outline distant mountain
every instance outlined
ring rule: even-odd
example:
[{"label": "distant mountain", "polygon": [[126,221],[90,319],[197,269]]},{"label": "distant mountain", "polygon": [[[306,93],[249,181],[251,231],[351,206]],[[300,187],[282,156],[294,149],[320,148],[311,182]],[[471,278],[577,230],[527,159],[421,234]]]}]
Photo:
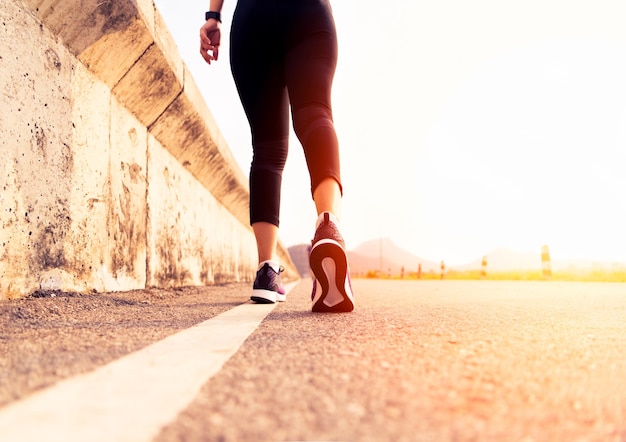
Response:
[{"label": "distant mountain", "polygon": [[420,263],[423,272],[434,271],[439,271],[439,263],[423,259],[414,255],[398,246],[389,238],[383,238],[368,241],[363,243],[354,249],[348,252],[351,270],[354,273],[365,273],[380,270],[396,275],[400,273],[402,267],[404,267],[406,272],[416,272]]}]

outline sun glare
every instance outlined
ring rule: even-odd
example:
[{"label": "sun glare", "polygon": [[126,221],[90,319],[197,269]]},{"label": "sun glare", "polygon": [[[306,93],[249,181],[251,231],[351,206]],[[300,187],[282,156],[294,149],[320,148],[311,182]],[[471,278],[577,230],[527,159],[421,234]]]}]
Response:
[{"label": "sun glare", "polygon": [[[501,247],[537,253],[543,244],[549,244],[554,258],[626,262],[626,207],[622,193],[626,186],[626,103],[626,37],[621,0],[571,3],[564,0],[533,0],[520,4],[490,1],[388,2],[383,21],[373,0],[332,2],[339,35],[340,54],[333,92],[334,118],[340,140],[344,186],[343,229],[349,248],[380,236],[392,238],[402,248],[425,259],[464,264]],[[247,173],[251,156],[249,132],[228,67],[228,40],[223,41],[223,60],[208,69],[197,54],[197,29],[190,30],[187,17],[203,15],[201,4],[194,13],[164,1],[157,1],[181,51],[242,170]],[[281,239],[287,246],[309,242],[314,215],[305,162],[296,138],[292,138],[290,155],[284,175],[281,217]],[[229,27],[228,17],[236,2],[226,2],[224,27]]]}]

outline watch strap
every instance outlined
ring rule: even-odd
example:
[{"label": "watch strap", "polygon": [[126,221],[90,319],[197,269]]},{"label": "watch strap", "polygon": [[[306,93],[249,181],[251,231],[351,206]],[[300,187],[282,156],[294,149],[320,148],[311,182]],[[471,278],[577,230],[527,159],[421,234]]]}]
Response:
[{"label": "watch strap", "polygon": [[221,14],[220,12],[212,11],[207,11],[205,14],[205,21],[208,20],[212,18],[216,20],[221,23]]}]

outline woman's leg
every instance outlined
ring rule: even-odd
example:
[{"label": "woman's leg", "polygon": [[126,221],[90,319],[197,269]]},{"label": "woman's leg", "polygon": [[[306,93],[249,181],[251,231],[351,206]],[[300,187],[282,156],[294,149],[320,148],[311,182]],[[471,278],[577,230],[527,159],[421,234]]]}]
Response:
[{"label": "woman's leg", "polygon": [[[261,8],[260,2],[240,2],[237,7],[231,31],[231,67],[240,98],[250,125],[252,139],[253,157],[250,172],[250,221],[255,234],[260,262],[276,259],[276,251],[280,213],[280,202],[282,175],[288,152],[289,116],[289,104],[284,72],[283,57],[279,50],[277,27],[260,16],[268,10]],[[267,48],[267,41],[273,42],[274,48]],[[262,35],[266,38],[262,42],[258,35]]]},{"label": "woman's leg", "polygon": [[331,89],[337,61],[337,40],[335,27],[329,6],[325,1],[304,1],[302,8],[294,18],[295,22],[289,40],[292,44],[287,52],[286,63],[286,77],[292,109],[294,129],[303,147],[311,180],[311,190],[318,214],[327,211],[339,216],[342,191],[338,142],[333,121],[331,101]]},{"label": "woman's leg", "polygon": [[283,57],[279,50],[277,27],[263,18],[265,2],[242,1],[237,6],[231,30],[231,70],[251,129],[253,156],[250,172],[250,220],[257,243],[259,266],[253,286],[251,298],[256,303],[270,303],[287,300],[280,276],[282,269],[277,260],[277,248],[282,175],[288,151],[289,117],[289,107],[283,63]]},{"label": "woman's leg", "polygon": [[262,263],[266,261],[271,261],[278,262],[276,251],[278,240],[278,234],[279,230],[277,226],[268,222],[258,222],[251,224],[255,235],[258,254],[258,262]]},{"label": "woman's leg", "polygon": [[342,193],[338,142],[332,116],[331,99],[331,88],[337,60],[337,44],[335,28],[328,2],[318,1],[306,2],[305,13],[299,16],[291,39],[294,43],[288,52],[286,64],[287,80],[295,131],[304,149],[311,180],[311,190],[319,216],[310,254],[309,261],[315,278],[312,294],[312,310],[318,312],[346,312],[354,310],[354,303],[349,274],[348,259],[343,238],[337,226]]},{"label": "woman's leg", "polygon": [[337,181],[333,178],[324,178],[317,186],[313,192],[313,198],[316,206],[317,214],[319,215],[324,212],[329,212],[334,214],[337,218],[341,218],[341,189]]}]

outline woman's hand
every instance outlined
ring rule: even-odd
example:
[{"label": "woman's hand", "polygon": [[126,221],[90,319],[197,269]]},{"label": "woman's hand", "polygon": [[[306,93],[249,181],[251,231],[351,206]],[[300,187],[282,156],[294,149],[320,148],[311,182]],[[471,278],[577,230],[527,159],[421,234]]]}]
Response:
[{"label": "woman's hand", "polygon": [[217,61],[218,59],[221,35],[220,22],[210,17],[201,28],[200,33],[200,52],[205,61],[209,64],[213,61]]}]

